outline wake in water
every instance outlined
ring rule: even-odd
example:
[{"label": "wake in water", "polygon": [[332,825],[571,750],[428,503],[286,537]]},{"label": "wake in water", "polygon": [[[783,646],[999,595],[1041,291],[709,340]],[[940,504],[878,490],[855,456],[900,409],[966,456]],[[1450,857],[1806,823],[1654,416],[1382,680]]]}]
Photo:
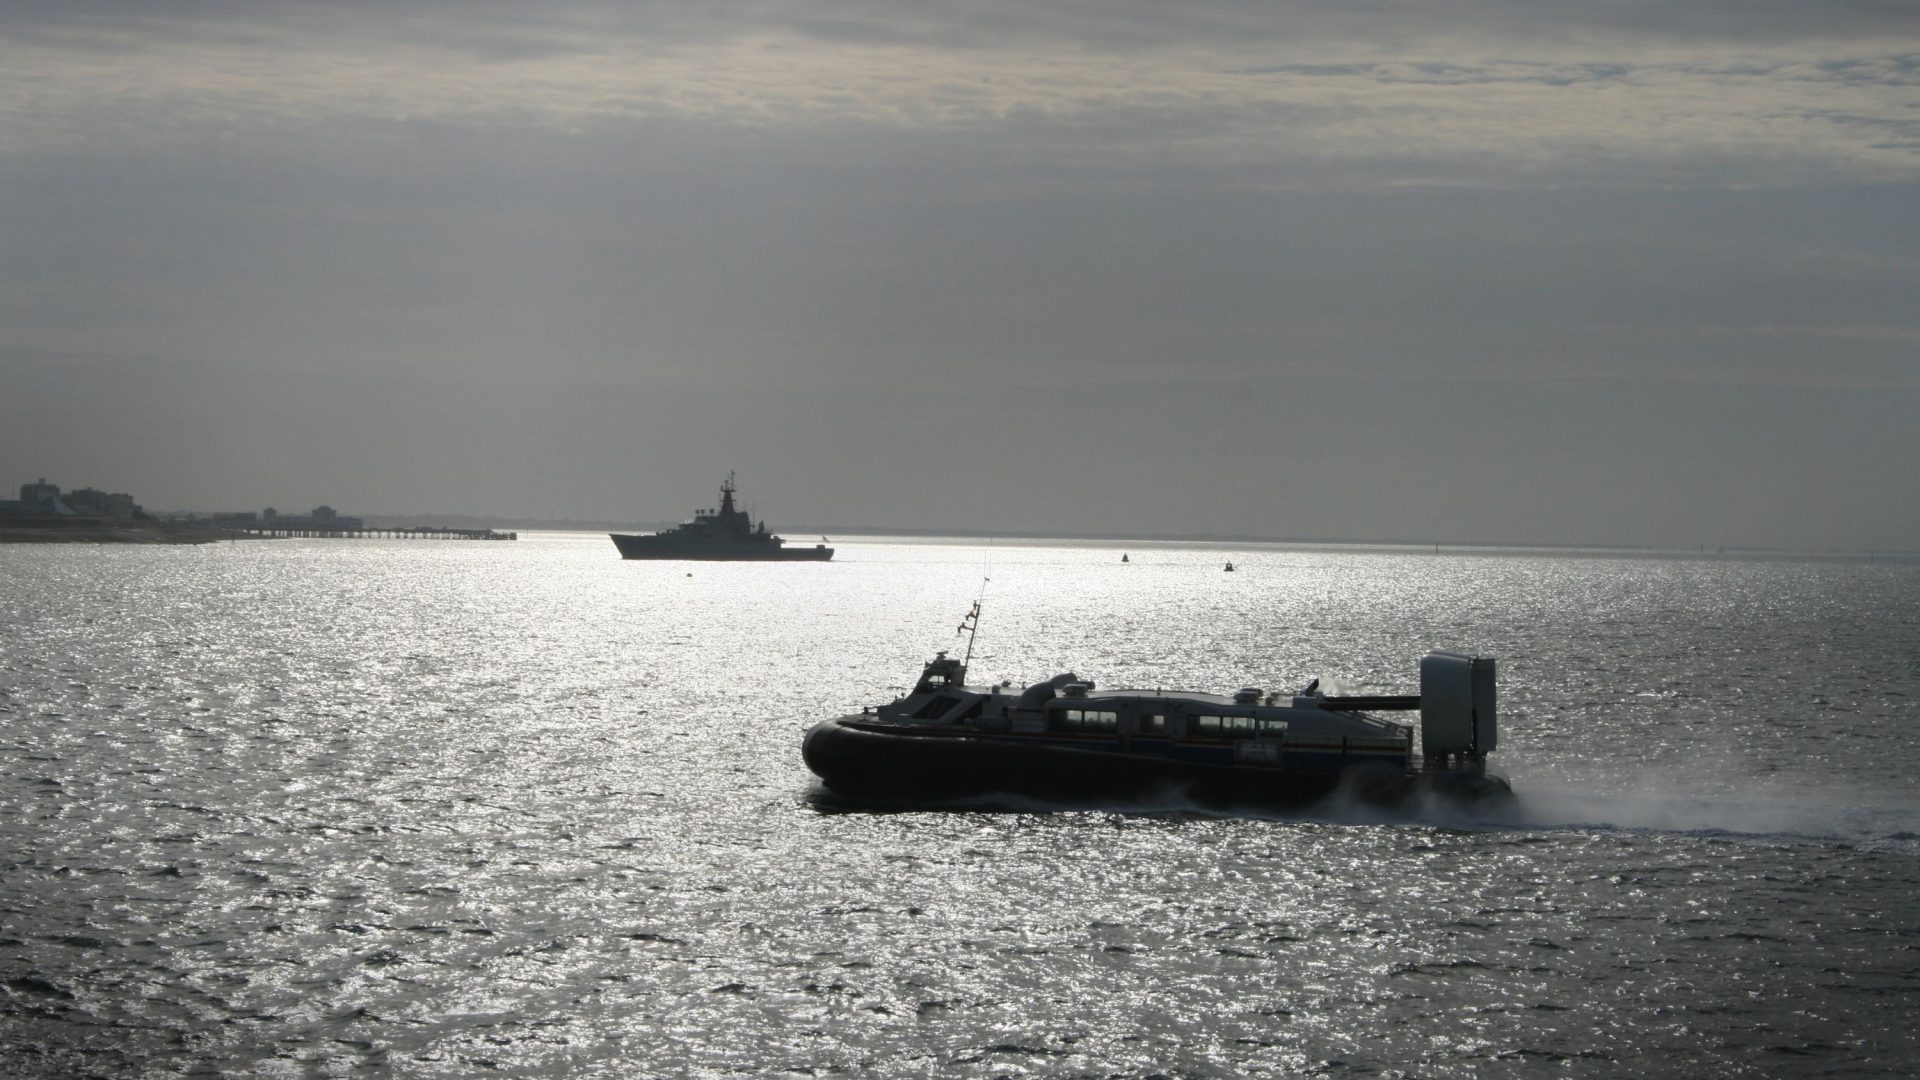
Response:
[{"label": "wake in water", "polygon": [[1672,791],[1612,792],[1559,787],[1549,790],[1528,790],[1517,787],[1516,799],[1490,823],[1509,828],[1549,829],[1594,828],[1783,839],[1864,847],[1920,855],[1920,809],[1911,806],[1849,805],[1821,801],[1806,793],[1762,793],[1739,797],[1710,796]]}]

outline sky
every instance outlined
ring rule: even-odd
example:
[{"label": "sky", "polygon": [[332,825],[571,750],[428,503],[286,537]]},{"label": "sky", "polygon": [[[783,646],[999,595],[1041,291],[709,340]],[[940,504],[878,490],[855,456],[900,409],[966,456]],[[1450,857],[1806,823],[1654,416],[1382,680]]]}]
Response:
[{"label": "sky", "polygon": [[149,509],[300,509],[666,522],[710,505],[730,469],[757,515],[786,526],[1822,550],[1920,551],[1920,3],[1902,0],[1140,2],[494,2],[273,3],[260,0],[13,0],[0,8],[0,485],[36,480],[130,492]]}]

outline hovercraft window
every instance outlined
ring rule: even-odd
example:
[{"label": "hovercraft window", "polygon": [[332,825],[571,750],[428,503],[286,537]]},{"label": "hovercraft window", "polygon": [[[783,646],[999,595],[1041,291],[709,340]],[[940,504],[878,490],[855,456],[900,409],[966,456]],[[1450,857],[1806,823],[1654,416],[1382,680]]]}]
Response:
[{"label": "hovercraft window", "polygon": [[1073,709],[1060,709],[1050,715],[1052,730],[1089,733],[1115,733],[1118,727],[1118,713],[1113,711]]},{"label": "hovercraft window", "polygon": [[1276,734],[1286,732],[1285,720],[1257,718],[1245,715],[1197,715],[1189,718],[1187,730],[1190,737],[1206,739],[1246,739],[1258,734]]},{"label": "hovercraft window", "polygon": [[1164,736],[1166,729],[1165,714],[1143,714],[1138,719],[1138,733],[1144,735]]}]

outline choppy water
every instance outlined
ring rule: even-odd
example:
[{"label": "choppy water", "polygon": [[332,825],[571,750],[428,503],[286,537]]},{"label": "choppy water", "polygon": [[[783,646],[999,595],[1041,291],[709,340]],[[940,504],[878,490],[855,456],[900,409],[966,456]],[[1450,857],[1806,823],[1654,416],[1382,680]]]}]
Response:
[{"label": "choppy water", "polygon": [[[0,547],[0,1074],[19,1077],[212,1075],[313,1076],[1911,1076],[1920,1053],[1920,564],[1889,562],[1148,546],[1052,545],[845,542],[831,565],[623,564],[602,536],[538,534],[515,543],[281,541],[188,548]],[[1202,816],[1179,807],[1022,807],[946,813],[838,814],[813,801],[797,740],[812,720],[889,697],[951,633],[990,576],[974,676],[1022,681],[1070,668],[1108,685],[1295,687],[1313,676],[1390,691],[1411,689],[1417,655],[1440,645],[1500,656],[1504,768],[1524,798],[1508,820],[1372,819],[1332,806],[1306,818]]]}]

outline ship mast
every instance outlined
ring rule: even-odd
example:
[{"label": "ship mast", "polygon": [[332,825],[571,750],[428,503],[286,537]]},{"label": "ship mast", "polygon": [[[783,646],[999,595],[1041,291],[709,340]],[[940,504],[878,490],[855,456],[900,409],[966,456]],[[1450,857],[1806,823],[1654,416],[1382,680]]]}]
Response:
[{"label": "ship mast", "polygon": [[[990,561],[987,565],[989,572],[984,572],[980,592],[967,615],[963,619],[957,633],[967,633],[968,643],[961,666],[963,674],[969,662],[977,633],[982,604],[987,586],[990,582]],[[992,547],[988,547],[988,560]]]},{"label": "ship mast", "polygon": [[981,608],[981,602],[976,600],[958,628],[957,633],[965,633],[968,637],[967,647],[961,663],[963,671],[969,663],[977,631]]}]

